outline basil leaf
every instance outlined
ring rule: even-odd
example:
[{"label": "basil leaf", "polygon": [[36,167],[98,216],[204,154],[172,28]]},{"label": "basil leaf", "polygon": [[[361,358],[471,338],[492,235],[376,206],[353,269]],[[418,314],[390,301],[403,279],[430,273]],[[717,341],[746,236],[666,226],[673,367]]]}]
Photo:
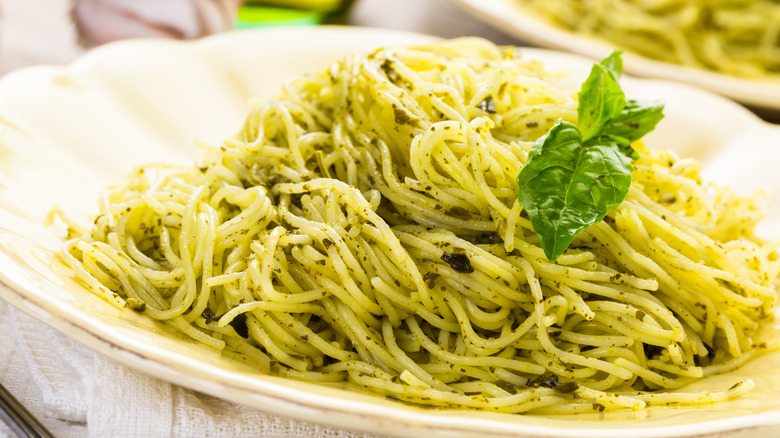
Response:
[{"label": "basil leaf", "polygon": [[607,213],[618,206],[626,198],[631,182],[632,162],[640,157],[630,144],[639,139],[653,129],[663,116],[663,103],[627,100],[617,81],[622,71],[622,60],[618,50],[599,63],[595,64],[580,91],[578,108],[579,126],[560,120],[543,136],[536,141],[517,179],[519,202],[526,211],[548,259],[554,261],[564,252],[578,233],[602,220]]},{"label": "basil leaf", "polygon": [[586,142],[586,146],[594,144],[614,144],[626,157],[630,158],[632,162],[636,160],[640,157],[638,152],[631,146],[631,142],[627,139],[623,137],[615,135],[602,135]]},{"label": "basil leaf", "polygon": [[546,135],[537,140],[527,162],[518,176],[518,200],[528,214],[535,233],[539,236],[544,253],[550,261],[555,261],[565,250],[579,232],[602,220],[606,213],[620,204],[627,194],[631,180],[631,161],[614,142],[585,146],[578,128],[571,123],[559,120]]},{"label": "basil leaf", "polygon": [[596,136],[609,121],[621,113],[626,103],[625,97],[612,70],[600,64],[594,64],[589,76],[583,84],[579,93],[578,118],[578,124],[584,142]]},{"label": "basil leaf", "polygon": [[639,139],[654,129],[657,124],[663,117],[664,103],[656,101],[646,101],[628,100],[622,111],[603,128],[602,134],[616,136],[624,138],[630,143]]},{"label": "basil leaf", "polygon": [[623,69],[622,56],[621,58],[622,51],[618,50],[615,50],[607,57],[599,63],[612,73],[616,80],[620,78]]}]

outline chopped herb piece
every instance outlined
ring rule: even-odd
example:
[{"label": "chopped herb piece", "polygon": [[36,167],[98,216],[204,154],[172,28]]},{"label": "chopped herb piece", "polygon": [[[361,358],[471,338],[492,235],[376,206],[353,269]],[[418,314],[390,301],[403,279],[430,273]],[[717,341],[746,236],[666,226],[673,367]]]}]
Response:
[{"label": "chopped herb piece", "polygon": [[492,97],[493,96],[488,96],[482,101],[478,104],[477,105],[478,108],[490,114],[494,114],[498,111],[496,111],[495,103]]},{"label": "chopped herb piece", "polygon": [[530,379],[526,382],[526,386],[531,387],[537,388],[538,387],[555,388],[560,385],[557,375],[552,374],[550,375],[542,375],[534,379]]},{"label": "chopped herb piece", "polygon": [[400,125],[416,125],[416,119],[412,116],[405,110],[393,104],[394,115],[396,123]]},{"label": "chopped herb piece", "polygon": [[646,342],[643,346],[644,353],[646,358],[651,359],[660,356],[664,349],[663,347],[654,345],[646,344]]},{"label": "chopped herb piece", "polygon": [[129,308],[137,312],[142,312],[146,310],[146,303],[139,299],[130,297],[126,301],[126,302]]},{"label": "chopped herb piece", "polygon": [[450,208],[445,211],[445,214],[452,217],[469,217],[470,215],[469,211],[462,207],[458,206],[455,206]]},{"label": "chopped herb piece", "polygon": [[575,382],[570,381],[570,382],[561,383],[561,384],[556,387],[556,388],[559,392],[566,393],[570,393],[577,390],[580,386]]},{"label": "chopped herb piece", "polygon": [[450,265],[452,269],[458,272],[465,273],[470,273],[474,271],[474,270],[467,255],[465,254],[461,254],[449,253],[445,252],[441,257],[441,259]]},{"label": "chopped herb piece", "polygon": [[234,319],[229,322],[229,325],[235,330],[237,334],[243,338],[247,339],[249,335],[247,324],[246,326],[247,316],[245,313],[239,313]]}]

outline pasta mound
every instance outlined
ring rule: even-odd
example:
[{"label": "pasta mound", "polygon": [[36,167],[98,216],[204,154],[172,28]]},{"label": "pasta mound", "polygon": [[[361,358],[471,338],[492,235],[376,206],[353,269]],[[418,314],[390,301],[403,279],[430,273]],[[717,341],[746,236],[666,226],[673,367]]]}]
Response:
[{"label": "pasta mound", "polygon": [[548,262],[517,199],[516,178],[534,142],[560,118],[576,124],[577,103],[572,94],[553,87],[539,64],[521,59],[514,50],[476,39],[456,39],[423,47],[381,49],[367,56],[353,55],[286,84],[277,99],[257,104],[236,137],[206,149],[201,164],[191,167],[145,166],[105,193],[95,223],[64,244],[63,257],[83,284],[107,300],[162,321],[197,341],[253,364],[259,372],[322,383],[349,382],[349,387],[423,406],[550,414],[643,407],[649,404],[699,404],[734,398],[750,389],[752,382],[693,395],[673,390],[699,378],[735,368],[763,350],[751,340],[760,320],[772,314],[779,263],[774,248],[753,236],[753,227],[763,214],[760,196],[743,197],[699,181],[697,163],[635,145],[641,152],[627,199],[601,222],[582,232],[556,263]]}]

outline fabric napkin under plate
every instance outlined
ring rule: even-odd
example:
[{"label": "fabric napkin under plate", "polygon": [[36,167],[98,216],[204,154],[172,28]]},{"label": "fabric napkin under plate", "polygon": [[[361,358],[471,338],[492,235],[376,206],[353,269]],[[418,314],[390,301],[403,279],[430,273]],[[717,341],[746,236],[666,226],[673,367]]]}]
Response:
[{"label": "fabric napkin under plate", "polygon": [[[152,438],[185,437],[358,438],[371,438],[375,436],[297,421],[266,413],[196,392],[135,371],[94,352],[0,300],[0,377],[0,381],[10,391],[59,438],[102,437]],[[9,429],[0,422],[0,437],[12,436]]]}]

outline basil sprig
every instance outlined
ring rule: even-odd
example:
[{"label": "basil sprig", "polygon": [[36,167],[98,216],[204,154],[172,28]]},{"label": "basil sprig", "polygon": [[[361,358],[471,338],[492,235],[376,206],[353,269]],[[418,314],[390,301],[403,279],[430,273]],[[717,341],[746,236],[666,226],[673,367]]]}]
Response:
[{"label": "basil sprig", "polygon": [[517,178],[519,202],[526,211],[548,259],[553,262],[564,252],[578,233],[602,220],[607,213],[615,208],[626,198],[631,182],[632,163],[639,155],[630,145],[652,130],[663,116],[663,103],[627,100],[617,81],[622,71],[621,51],[615,51],[601,62],[594,65],[589,76],[583,84],[579,93],[578,126],[559,119],[548,133],[537,140],[529,153],[527,161]]}]

